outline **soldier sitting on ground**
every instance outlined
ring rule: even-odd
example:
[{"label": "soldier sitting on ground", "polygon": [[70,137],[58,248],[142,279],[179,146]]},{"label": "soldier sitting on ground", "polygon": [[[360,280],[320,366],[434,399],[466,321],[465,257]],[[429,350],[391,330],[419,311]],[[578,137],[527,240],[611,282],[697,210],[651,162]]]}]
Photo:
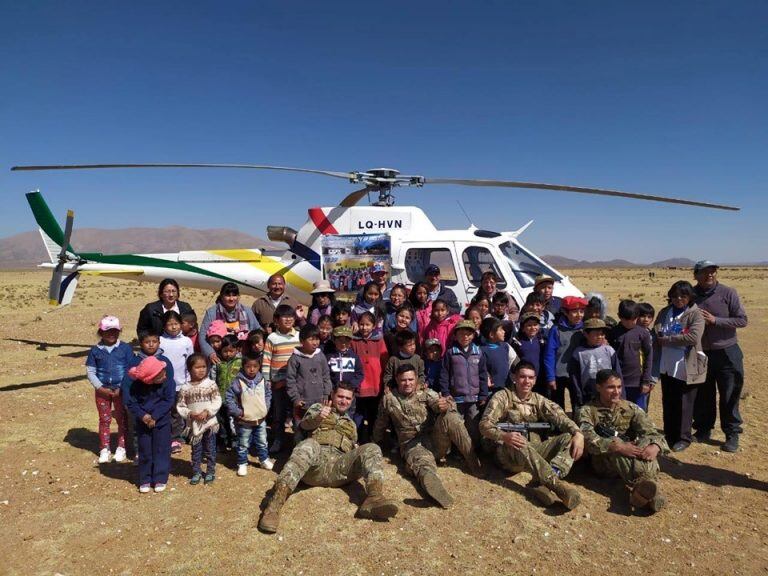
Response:
[{"label": "soldier sitting on ground", "polygon": [[357,446],[357,426],[347,413],[354,397],[354,388],[346,382],[340,382],[328,401],[311,405],[299,424],[308,437],[296,446],[276,481],[258,526],[264,532],[273,533],[277,531],[281,510],[287,498],[301,481],[311,486],[340,487],[362,477],[365,481],[367,496],[360,506],[357,513],[359,517],[383,520],[395,516],[398,508],[395,502],[383,496],[383,458],[379,446],[371,443]]},{"label": "soldier sitting on ground", "polygon": [[436,462],[444,459],[453,443],[461,454],[474,474],[480,475],[480,464],[463,421],[451,399],[438,395],[435,391],[422,388],[417,380],[415,368],[409,364],[403,364],[396,370],[395,379],[398,389],[386,392],[381,401],[373,435],[374,441],[379,442],[385,437],[387,425],[391,422],[398,439],[401,455],[405,461],[408,471],[414,475],[426,493],[446,509],[453,503],[453,499],[443,485],[437,473]]},{"label": "soldier sitting on ground", "polygon": [[609,368],[598,372],[596,378],[597,396],[592,402],[578,409],[577,420],[585,437],[587,450],[591,455],[592,467],[599,476],[621,476],[630,491],[630,504],[637,509],[646,508],[655,513],[664,506],[665,500],[660,494],[657,484],[657,477],[659,472],[658,455],[667,453],[669,449],[663,435],[659,433],[647,414],[637,404],[621,399],[622,383],[619,374]]},{"label": "soldier sitting on ground", "polygon": [[[569,510],[580,504],[580,494],[561,479],[570,471],[574,461],[581,457],[584,447],[584,437],[577,426],[557,404],[532,391],[536,381],[536,370],[529,361],[521,361],[514,368],[510,378],[514,385],[506,387],[492,396],[480,422],[480,431],[483,437],[496,443],[495,458],[500,467],[513,473],[528,472],[533,476],[531,487],[534,496],[545,504],[552,503],[552,491]],[[518,431],[504,431],[499,428],[499,423],[522,424],[539,424],[550,425],[558,435],[543,440],[538,430]]]}]

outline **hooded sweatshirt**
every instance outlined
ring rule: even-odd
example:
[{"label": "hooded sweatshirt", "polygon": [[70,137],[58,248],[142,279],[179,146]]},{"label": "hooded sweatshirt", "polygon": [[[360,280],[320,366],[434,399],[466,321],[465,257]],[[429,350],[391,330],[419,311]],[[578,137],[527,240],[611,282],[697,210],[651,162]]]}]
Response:
[{"label": "hooded sweatshirt", "polygon": [[333,388],[327,359],[318,347],[312,354],[306,354],[297,347],[293,351],[287,365],[286,376],[286,390],[291,401],[295,404],[302,402],[306,408],[316,403],[321,403],[329,398]]}]

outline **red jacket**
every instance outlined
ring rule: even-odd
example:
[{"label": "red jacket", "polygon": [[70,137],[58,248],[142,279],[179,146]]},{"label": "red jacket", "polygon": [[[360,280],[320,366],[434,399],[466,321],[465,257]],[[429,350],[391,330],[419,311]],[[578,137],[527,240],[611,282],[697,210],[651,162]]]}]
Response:
[{"label": "red jacket", "polygon": [[362,362],[364,377],[358,392],[358,397],[375,397],[380,395],[382,388],[382,382],[383,370],[388,360],[389,356],[383,339],[381,336],[365,339],[357,334],[352,341],[351,346]]}]

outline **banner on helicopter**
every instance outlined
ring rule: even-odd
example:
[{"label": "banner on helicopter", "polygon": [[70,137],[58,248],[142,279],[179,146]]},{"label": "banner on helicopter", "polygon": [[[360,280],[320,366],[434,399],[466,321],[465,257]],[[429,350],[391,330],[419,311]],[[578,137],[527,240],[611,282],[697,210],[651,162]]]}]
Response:
[{"label": "banner on helicopter", "polygon": [[324,236],[322,242],[322,252],[325,276],[335,291],[337,298],[346,299],[354,299],[358,290],[371,280],[374,271],[384,269],[389,273],[391,269],[391,241],[388,234],[368,234],[364,235],[332,235]]}]

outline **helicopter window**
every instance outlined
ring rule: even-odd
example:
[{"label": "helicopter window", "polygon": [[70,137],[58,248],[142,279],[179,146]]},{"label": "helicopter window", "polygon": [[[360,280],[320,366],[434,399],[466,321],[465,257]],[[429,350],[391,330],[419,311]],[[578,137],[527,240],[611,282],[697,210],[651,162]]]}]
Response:
[{"label": "helicopter window", "polygon": [[528,252],[519,245],[508,242],[504,242],[499,246],[503,255],[506,257],[512,271],[522,288],[534,287],[535,277],[540,274],[546,274],[551,276],[557,280],[561,280],[563,277],[533,255]]},{"label": "helicopter window", "polygon": [[441,281],[445,284],[451,286],[457,284],[457,276],[450,249],[444,248],[409,248],[406,253],[405,258],[405,270],[409,282],[413,283],[423,281],[425,277],[425,271],[429,265],[434,264],[440,267],[441,273]]},{"label": "helicopter window", "polygon": [[[492,271],[500,278],[504,278],[491,253],[487,248],[479,246],[470,246],[463,251],[462,258],[463,265],[469,282],[475,286],[480,286],[482,275],[488,271]],[[496,285],[500,288],[507,286],[503,280]]]}]

